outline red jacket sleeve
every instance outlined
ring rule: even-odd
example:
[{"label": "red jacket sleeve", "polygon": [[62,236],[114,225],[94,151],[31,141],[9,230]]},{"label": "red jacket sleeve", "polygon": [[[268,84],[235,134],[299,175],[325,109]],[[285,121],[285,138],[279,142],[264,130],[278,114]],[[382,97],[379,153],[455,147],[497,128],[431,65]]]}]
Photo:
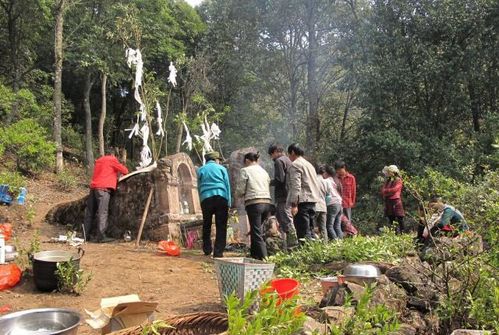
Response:
[{"label": "red jacket sleeve", "polygon": [[356,201],[356,179],[352,174],[353,183],[352,181],[353,186],[352,189],[353,187],[352,193],[353,191],[352,197],[352,201],[353,199],[352,205],[355,205]]},{"label": "red jacket sleeve", "polygon": [[120,163],[116,157],[114,157],[113,163],[112,165],[115,170],[123,174],[124,175],[128,174],[129,171],[128,171],[127,167]]},{"label": "red jacket sleeve", "polygon": [[397,179],[393,185],[392,187],[389,187],[391,183],[386,183],[383,188],[382,192],[383,196],[391,196],[401,192],[402,186],[402,181],[399,179]]}]

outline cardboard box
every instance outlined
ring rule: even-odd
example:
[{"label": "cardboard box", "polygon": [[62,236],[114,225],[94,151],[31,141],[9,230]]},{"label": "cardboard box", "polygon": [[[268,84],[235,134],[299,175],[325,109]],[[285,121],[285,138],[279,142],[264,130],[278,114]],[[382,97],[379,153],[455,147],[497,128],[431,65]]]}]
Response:
[{"label": "cardboard box", "polygon": [[90,318],[85,321],[94,329],[101,329],[101,334],[105,334],[126,328],[143,324],[154,320],[154,313],[157,307],[158,303],[150,302],[142,302],[138,296],[139,295],[130,295],[126,296],[122,296],[105,298],[101,299],[100,308],[94,312],[86,311]]}]

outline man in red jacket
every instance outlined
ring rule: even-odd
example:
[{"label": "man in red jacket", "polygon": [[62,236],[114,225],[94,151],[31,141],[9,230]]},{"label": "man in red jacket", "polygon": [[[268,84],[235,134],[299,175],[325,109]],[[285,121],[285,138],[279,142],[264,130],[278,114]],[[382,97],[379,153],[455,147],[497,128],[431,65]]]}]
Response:
[{"label": "man in red jacket", "polygon": [[341,161],[336,161],[334,165],[335,165],[336,175],[339,180],[341,184],[341,190],[343,213],[347,216],[348,220],[352,221],[352,209],[355,205],[356,201],[356,181],[355,176],[350,173],[346,170],[346,166],[345,162]]},{"label": "man in red jacket", "polygon": [[128,174],[128,169],[117,160],[110,150],[106,155],[99,158],[95,161],[93,176],[90,185],[90,193],[87,199],[87,205],[85,213],[84,226],[85,238],[88,238],[93,225],[93,218],[96,216],[97,225],[96,242],[102,243],[109,242],[113,240],[105,235],[108,223],[107,221],[108,215],[109,202],[111,194],[117,187],[118,174]]}]

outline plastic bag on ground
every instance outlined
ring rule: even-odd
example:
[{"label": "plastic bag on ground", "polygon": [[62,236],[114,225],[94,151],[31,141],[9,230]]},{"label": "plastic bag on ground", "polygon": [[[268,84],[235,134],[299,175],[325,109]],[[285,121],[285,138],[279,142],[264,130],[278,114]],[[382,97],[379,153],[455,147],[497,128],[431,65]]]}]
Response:
[{"label": "plastic bag on ground", "polygon": [[0,234],[4,235],[5,241],[9,241],[12,235],[12,225],[7,223],[2,223],[4,224],[0,224]]},{"label": "plastic bag on ground", "polygon": [[2,264],[4,265],[0,265],[0,291],[12,288],[13,287],[20,281],[22,273],[21,269],[15,264]]},{"label": "plastic bag on ground", "polygon": [[162,241],[158,242],[158,252],[168,254],[166,255],[175,256],[179,256],[180,254],[180,248],[175,242],[170,240],[166,241]]}]

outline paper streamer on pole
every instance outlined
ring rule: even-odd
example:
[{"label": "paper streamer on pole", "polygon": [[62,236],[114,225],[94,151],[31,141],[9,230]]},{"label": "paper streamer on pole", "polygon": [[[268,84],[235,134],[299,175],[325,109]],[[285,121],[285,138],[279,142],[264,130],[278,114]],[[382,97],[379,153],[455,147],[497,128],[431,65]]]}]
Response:
[{"label": "paper streamer on pole", "polygon": [[[133,64],[135,68],[134,98],[139,105],[139,110],[140,112],[137,116],[137,121],[131,129],[125,129],[130,132],[129,137],[130,140],[133,136],[138,136],[142,137],[142,149],[140,155],[141,159],[140,166],[142,168],[149,166],[152,161],[152,153],[148,145],[149,134],[150,130],[147,120],[147,112],[140,93],[140,87],[142,86],[143,74],[143,63],[141,51],[137,49],[128,48],[126,51],[127,65],[131,68]],[[161,135],[163,132],[161,118],[161,111],[159,108],[158,113],[158,123],[160,127],[158,131]],[[140,122],[144,122],[141,128],[140,126]],[[157,107],[159,107],[159,103],[157,103]]]},{"label": "paper streamer on pole", "polygon": [[174,88],[175,87],[177,86],[176,75],[177,77],[177,70],[174,65],[173,62],[170,62],[169,69],[170,72],[168,78],[168,82],[170,82]]},{"label": "paper streamer on pole", "polygon": [[183,123],[182,121],[186,133],[186,137],[183,143],[181,144],[187,144],[188,149],[191,151],[193,147],[192,137],[191,136],[188,128],[184,121]]},{"label": "paper streamer on pole", "polygon": [[156,118],[158,125],[158,129],[156,133],[157,136],[159,136],[163,137],[165,133],[162,125],[163,121],[162,116],[162,111],[160,105],[158,101],[156,101],[157,119]]}]

